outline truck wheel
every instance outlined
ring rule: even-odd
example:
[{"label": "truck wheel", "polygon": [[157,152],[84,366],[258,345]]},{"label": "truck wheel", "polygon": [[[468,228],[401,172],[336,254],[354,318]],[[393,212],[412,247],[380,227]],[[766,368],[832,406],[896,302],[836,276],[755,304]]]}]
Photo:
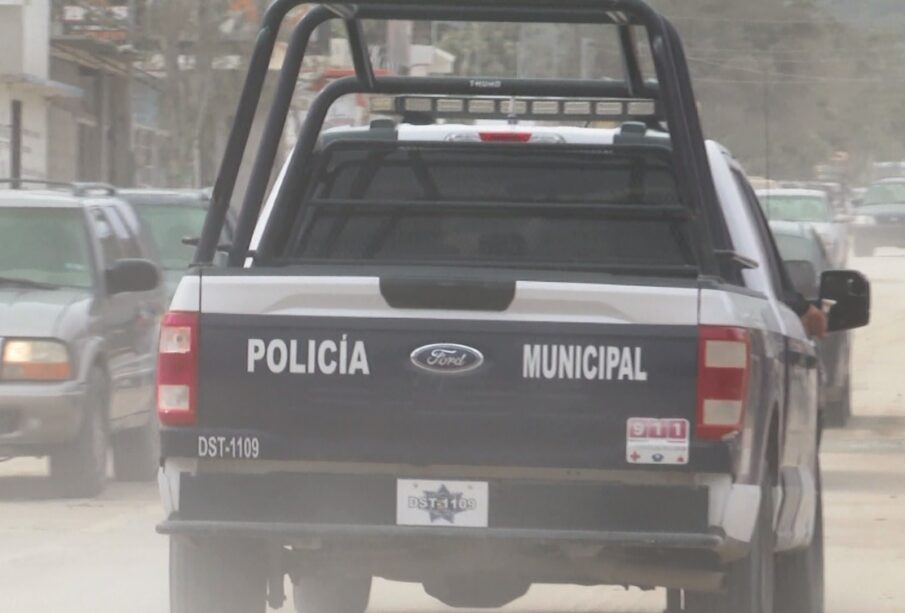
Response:
[{"label": "truck wheel", "polygon": [[761,501],[757,523],[752,539],[751,548],[747,557],[727,567],[724,594],[711,594],[685,591],[685,610],[697,613],[774,613],[774,548],[775,536],[773,528],[773,502],[772,487],[769,482],[761,484]]},{"label": "truck wheel", "polygon": [[68,497],[95,497],[103,491],[107,479],[108,431],[106,417],[109,411],[108,388],[105,375],[98,367],[89,373],[82,424],[76,439],[51,455],[49,465],[51,478],[62,495]]},{"label": "truck wheel", "polygon": [[839,399],[827,403],[824,409],[823,422],[824,426],[830,428],[843,428],[847,425],[851,415],[851,382],[850,375],[847,373],[845,382],[843,384]]},{"label": "truck wheel", "polygon": [[265,613],[267,599],[266,554],[264,547],[253,542],[171,536],[169,571],[171,613]]},{"label": "truck wheel", "polygon": [[372,580],[371,576],[361,575],[347,575],[332,574],[306,577],[301,577],[294,586],[293,593],[294,605],[297,613],[364,613],[369,603]]},{"label": "truck wheel", "polygon": [[810,545],[803,550],[777,556],[776,567],[776,612],[781,613],[824,613],[824,549],[822,487],[819,475],[819,463],[818,461],[817,501],[813,539]]},{"label": "truck wheel", "polygon": [[119,481],[128,482],[147,482],[155,479],[159,463],[159,431],[156,418],[153,414],[142,427],[122,431],[113,436],[113,461],[115,478]]}]

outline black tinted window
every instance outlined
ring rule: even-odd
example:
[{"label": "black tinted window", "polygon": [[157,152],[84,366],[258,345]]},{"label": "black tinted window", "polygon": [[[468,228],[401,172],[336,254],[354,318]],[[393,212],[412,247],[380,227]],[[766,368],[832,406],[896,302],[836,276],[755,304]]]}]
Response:
[{"label": "black tinted window", "polygon": [[385,263],[506,264],[573,267],[684,266],[693,264],[683,221],[674,217],[682,212],[672,172],[666,161],[649,155],[616,155],[611,153],[568,150],[559,151],[484,147],[467,149],[395,149],[388,151],[343,151],[330,157],[318,176],[306,205],[293,256],[308,260],[371,261]]},{"label": "black tinted window", "polygon": [[602,204],[679,204],[673,173],[665,161],[649,157],[632,159],[610,155],[583,153],[540,154],[504,152],[407,149],[367,154],[346,151],[333,156],[318,184],[316,195],[333,199],[466,201],[479,202],[583,203]]}]

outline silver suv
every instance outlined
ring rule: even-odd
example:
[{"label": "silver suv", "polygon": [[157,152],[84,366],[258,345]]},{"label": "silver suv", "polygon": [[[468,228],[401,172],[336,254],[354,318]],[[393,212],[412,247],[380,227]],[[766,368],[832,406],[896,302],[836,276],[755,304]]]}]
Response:
[{"label": "silver suv", "polygon": [[0,189],[0,457],[50,456],[50,475],[58,484],[61,495],[92,496],[101,492],[106,481],[108,450],[112,447],[115,476],[121,480],[151,480],[155,476],[158,452],[157,423],[153,417],[155,353],[160,315],[165,307],[165,294],[152,245],[143,235],[135,212],[108,187],[84,185],[40,189]]}]

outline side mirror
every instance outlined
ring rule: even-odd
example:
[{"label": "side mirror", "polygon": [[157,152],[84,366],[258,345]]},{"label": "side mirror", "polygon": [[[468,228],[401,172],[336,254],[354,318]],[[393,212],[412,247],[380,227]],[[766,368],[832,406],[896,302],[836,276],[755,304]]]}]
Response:
[{"label": "side mirror", "polygon": [[785,265],[791,281],[795,289],[806,298],[810,300],[817,298],[819,292],[817,271],[813,264],[809,261],[805,260],[787,260]]},{"label": "side mirror", "polygon": [[150,291],[159,287],[161,282],[161,276],[159,268],[151,260],[137,259],[124,259],[116,262],[111,269],[106,270],[106,281],[109,294]]},{"label": "side mirror", "polygon": [[861,273],[854,270],[825,271],[821,277],[820,296],[821,300],[831,301],[832,305],[829,312],[829,319],[828,328],[830,332],[854,329],[866,326],[870,320],[871,293],[869,280]]}]

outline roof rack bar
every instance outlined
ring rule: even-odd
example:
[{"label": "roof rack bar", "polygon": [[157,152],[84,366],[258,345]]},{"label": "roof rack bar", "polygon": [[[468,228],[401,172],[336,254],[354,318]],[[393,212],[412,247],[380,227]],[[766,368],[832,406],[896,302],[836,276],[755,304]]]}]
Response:
[{"label": "roof rack bar", "polygon": [[275,0],[265,12],[250,61],[230,133],[215,183],[212,189],[211,202],[193,262],[196,265],[212,263],[216,252],[254,120],[280,28],[285,18],[293,8],[310,2],[310,0]]},{"label": "roof rack bar", "polygon": [[[311,36],[318,26],[336,17],[333,12],[321,5],[315,7],[305,15],[294,29],[279,76],[276,93],[269,112],[237,220],[234,246],[250,240],[270,179],[272,168],[276,158],[303,61]],[[244,260],[244,250],[233,248],[230,253],[229,264],[238,265]],[[209,263],[214,256],[214,252],[202,254],[200,243],[196,255],[196,263]]]},{"label": "roof rack bar", "polygon": [[[361,92],[367,86],[356,77],[344,77],[329,83],[311,103],[290,160],[284,187],[297,186],[304,183],[311,168],[304,164],[315,150],[320,135],[321,127],[333,103],[342,96]],[[297,204],[294,198],[294,189],[281,189],[275,201],[272,216],[272,222],[282,218],[286,223],[268,223],[265,229],[256,253],[255,258],[266,259],[272,255],[272,246],[291,231],[292,224],[288,222],[287,213],[293,204]],[[248,233],[236,238],[231,256],[235,255],[244,262],[252,234]]]},{"label": "roof rack bar", "polygon": [[[211,264],[215,255],[222,229],[226,218],[256,112],[276,41],[279,23],[284,15],[279,18],[276,27],[269,25],[265,16],[265,24],[259,32],[227,143],[215,183],[213,187],[211,201],[193,261],[194,265]],[[275,20],[275,13],[268,11],[267,15],[272,15]]]},{"label": "roof rack bar", "polygon": [[370,55],[363,32],[361,22],[354,19],[346,19],[345,23],[350,46],[354,69],[359,79],[368,84],[369,88],[374,88],[375,76],[371,62]]},{"label": "roof rack bar", "polygon": [[74,196],[82,197],[92,192],[102,192],[107,195],[112,196],[116,195],[117,191],[116,187],[110,184],[101,182],[70,182],[36,179],[10,178],[1,178],[0,184],[9,184],[12,189],[20,189],[24,186],[39,185],[54,189],[65,189],[71,191]]},{"label": "roof rack bar", "polygon": [[107,195],[114,196],[117,194],[117,189],[112,185],[101,182],[74,182],[72,184],[73,194],[80,197],[85,196],[93,192],[102,192]]},{"label": "roof rack bar", "polygon": [[[637,25],[646,28],[658,79],[659,95],[673,139],[673,147],[684,200],[691,210],[718,217],[716,193],[708,178],[709,164],[681,43],[670,22],[642,0],[358,0],[354,2],[326,4],[327,10],[347,21],[365,19],[482,21],[612,24],[622,27]],[[246,82],[233,130],[215,190],[211,213],[208,217],[196,261],[210,261],[219,235],[260,95],[279,25],[291,9],[303,4],[314,4],[305,0],[276,0],[267,11]],[[415,80],[405,81],[377,77],[372,83],[355,78],[333,82],[316,99],[309,114],[293,156],[292,182],[300,180],[306,156],[312,152],[326,113],[323,105],[334,102],[337,92],[353,93],[360,91],[377,93],[403,86],[413,94],[416,90]],[[622,45],[627,71],[627,82],[614,86],[605,81],[596,87],[604,88],[621,87],[625,93],[650,98],[647,83],[639,90],[640,64],[635,46]],[[523,95],[575,96],[573,92],[586,86],[550,87],[535,81],[544,91],[518,92]],[[698,246],[704,274],[720,274],[708,243]],[[281,226],[277,234],[290,224],[283,210],[288,204],[285,190],[279,196],[271,226]],[[480,86],[500,81],[475,79],[468,90],[474,94]],[[502,89],[480,90],[481,95],[503,93]],[[366,52],[366,46],[359,40],[356,53]],[[273,110],[279,114],[284,101],[278,100]],[[237,243],[235,256],[248,246]],[[268,249],[267,232],[260,246]],[[248,218],[244,224],[253,227],[255,220]],[[356,65],[359,78],[366,76]],[[702,239],[706,242],[712,237],[708,232]],[[638,71],[630,66],[638,63]]]},{"label": "roof rack bar", "polygon": [[[702,214],[702,224],[709,240],[715,241],[709,246],[708,255],[712,255],[715,249],[732,250],[732,244],[726,224],[721,212],[719,201],[713,181],[703,132],[685,52],[677,30],[672,23],[664,19],[664,27],[671,42],[671,50],[677,75],[678,87],[677,98],[687,105],[684,112],[685,130],[684,141],[690,149],[689,153],[693,159],[689,164],[696,173],[695,189],[699,210]],[[717,260],[712,258],[718,275],[719,267]]]},{"label": "roof rack bar", "polygon": [[[634,98],[627,83],[620,81],[592,81],[549,79],[513,79],[450,77],[376,77],[374,89],[366,93],[389,94],[428,94],[473,96],[477,95],[492,96],[626,98]],[[643,98],[658,98],[658,89],[655,83],[644,84]]]},{"label": "roof rack bar", "polygon": [[696,102],[691,91],[681,43],[672,24],[663,17],[657,17],[661,27],[648,30],[658,79],[665,101],[664,107],[676,155],[674,157],[677,168],[676,179],[688,203],[697,214],[702,225],[702,241],[693,244],[704,274],[719,275],[719,264],[713,253],[711,227],[711,215],[718,210],[718,202],[710,173],[704,138],[698,121]]},{"label": "roof rack bar", "polygon": [[485,3],[469,2],[451,2],[447,5],[439,6],[429,3],[422,5],[403,4],[401,3],[361,4],[355,8],[355,19],[380,19],[454,21],[508,22],[525,23],[598,24],[617,24],[622,23],[613,18],[611,5],[608,11],[601,5],[606,4],[612,5],[611,1],[603,3],[597,3],[599,7],[578,6],[574,9],[552,6],[550,1],[546,6],[527,6],[510,4],[506,7],[497,6],[490,2]]}]

